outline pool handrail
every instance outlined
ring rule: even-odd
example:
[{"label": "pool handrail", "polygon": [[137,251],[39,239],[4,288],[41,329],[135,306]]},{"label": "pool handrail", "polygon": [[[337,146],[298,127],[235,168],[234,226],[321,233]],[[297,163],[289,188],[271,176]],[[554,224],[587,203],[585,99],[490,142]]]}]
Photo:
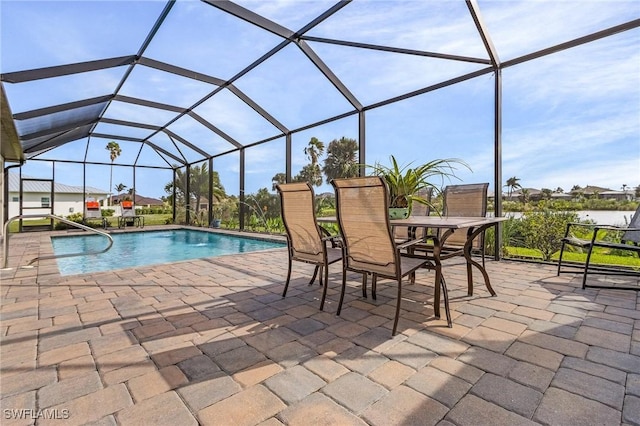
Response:
[{"label": "pool handrail", "polygon": [[4,236],[3,253],[4,259],[3,268],[7,268],[9,256],[9,235],[8,230],[9,226],[13,221],[26,218],[50,218],[84,230],[93,232],[101,235],[107,237],[108,241],[108,245],[105,249],[98,251],[91,251],[85,252],[38,256],[31,260],[27,265],[28,266],[39,260],[49,259],[53,259],[76,256],[101,254],[109,250],[113,244],[113,239],[111,235],[107,233],[69,220],[52,214],[28,214],[15,216],[6,221],[4,225]]}]

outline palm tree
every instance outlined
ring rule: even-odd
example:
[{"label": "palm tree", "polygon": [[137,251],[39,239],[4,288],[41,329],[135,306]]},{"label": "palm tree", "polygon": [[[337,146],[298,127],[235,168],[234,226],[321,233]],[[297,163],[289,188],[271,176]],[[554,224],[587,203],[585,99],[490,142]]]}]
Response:
[{"label": "palm tree", "polygon": [[322,172],[318,162],[319,158],[324,152],[324,143],[313,136],[308,145],[304,150],[304,153],[311,162],[303,167],[302,169],[294,179],[294,181],[305,182],[309,182],[311,185],[318,186],[322,185]]},{"label": "palm tree", "polygon": [[[195,198],[195,213],[199,211],[202,198],[208,197],[209,185],[209,175],[213,191],[213,198],[219,202],[227,197],[224,188],[220,182],[218,171],[213,171],[209,174],[207,163],[204,163],[200,166],[195,166],[190,168],[189,197],[186,193],[186,175],[179,169],[176,170],[176,193],[178,202],[182,201],[186,204]],[[172,195],[173,189],[173,182],[170,182],[165,185],[165,192]],[[177,200],[171,200],[173,203]],[[171,195],[167,198],[172,198]],[[210,200],[212,203],[214,200]]]},{"label": "palm tree", "polygon": [[293,181],[298,182],[307,182],[314,186],[320,186],[322,183],[322,173],[319,164],[306,164],[301,170],[293,179]]},{"label": "palm tree", "polygon": [[[116,141],[111,141],[106,145],[105,149],[109,151],[110,153],[111,166],[110,171],[110,180],[109,187],[111,191],[112,184],[113,164],[115,160],[121,153],[121,149]],[[111,205],[111,194],[109,197],[109,205]]]},{"label": "palm tree", "polygon": [[358,176],[359,172],[359,165],[357,159],[357,155],[359,147],[355,139],[343,137],[338,140],[334,139],[329,145],[327,149],[327,156],[324,162],[324,166],[322,170],[325,175],[327,184],[335,178],[349,178]]},{"label": "palm tree", "polygon": [[513,191],[517,189],[522,187],[518,182],[520,179],[514,176],[506,180],[506,186],[508,190],[507,194],[507,198],[511,199],[511,195]]},{"label": "palm tree", "polygon": [[314,137],[312,137],[308,145],[304,150],[304,152],[310,160],[312,165],[318,164],[318,160],[320,156],[324,153],[324,142],[321,141]]},{"label": "palm tree", "polygon": [[118,194],[118,198],[120,201],[120,196],[121,192],[125,190],[128,187],[122,183],[118,183],[114,188],[117,192]]}]

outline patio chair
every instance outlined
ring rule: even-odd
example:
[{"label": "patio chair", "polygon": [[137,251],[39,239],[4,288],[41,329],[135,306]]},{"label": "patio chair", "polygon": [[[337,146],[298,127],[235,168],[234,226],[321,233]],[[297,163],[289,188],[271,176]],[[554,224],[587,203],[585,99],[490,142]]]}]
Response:
[{"label": "patio chair", "polygon": [[120,201],[121,215],[118,221],[118,227],[125,227],[129,224],[144,227],[144,217],[142,216],[136,215],[135,209],[135,205],[133,201],[127,200]]},{"label": "patio chair", "polygon": [[[485,217],[487,210],[487,197],[488,183],[478,183],[476,184],[448,185],[443,192],[443,215],[449,217]],[[440,259],[444,260],[464,255],[464,246],[467,241],[470,229],[466,228],[461,228],[452,233],[448,232],[448,236],[444,242],[439,255]],[[473,240],[471,250],[480,253],[482,260],[482,269],[486,267],[485,262],[484,231]],[[473,295],[473,277],[472,264],[466,261],[468,288],[468,296]],[[416,245],[415,250],[428,252],[433,249],[433,245],[428,243]],[[443,236],[438,231],[438,237]]]},{"label": "patio chair", "polygon": [[337,236],[323,236],[321,229],[317,224],[315,214],[315,199],[312,187],[307,183],[276,184],[277,190],[280,196],[281,206],[281,214],[286,232],[288,251],[288,268],[286,281],[282,296],[285,297],[289,286],[292,269],[292,261],[299,261],[315,265],[314,273],[309,284],[313,283],[319,271],[320,274],[320,282],[323,288],[323,292],[320,304],[320,310],[323,310],[328,286],[328,273],[329,265],[342,259],[342,251],[335,242]]},{"label": "patio chair", "polygon": [[107,218],[103,217],[101,211],[100,206],[98,201],[85,201],[85,209],[83,217],[83,223],[86,225],[90,221],[94,220],[98,220],[102,222],[102,226],[105,230],[107,227]]},{"label": "patio chair", "polygon": [[[487,193],[489,183],[477,183],[475,184],[447,185],[444,190],[444,205],[443,212],[444,216],[477,217],[485,217],[487,212]],[[443,250],[447,253],[447,258],[456,255],[463,255],[462,250],[467,239],[467,229],[463,228],[448,237],[445,243]],[[480,253],[482,258],[482,264],[485,268],[485,255],[484,232],[473,241],[472,249]],[[470,269],[472,265],[466,265]]]},{"label": "patio chair", "polygon": [[[396,334],[402,299],[402,278],[413,273],[421,267],[430,267],[429,260],[425,257],[400,255],[402,251],[424,239],[416,239],[399,244],[395,244],[389,221],[388,208],[388,190],[384,179],[375,176],[344,179],[335,179],[331,181],[336,191],[337,217],[341,234],[344,254],[342,284],[341,294],[337,312],[340,316],[345,294],[347,271],[361,272],[363,275],[372,274],[372,296],[376,300],[376,285],[378,277],[396,280],[397,290],[396,311],[391,335]],[[441,282],[444,290],[447,318],[450,318],[447,292],[443,282],[437,274],[436,285]],[[367,283],[363,279],[363,286]]]},{"label": "patio chair", "polygon": [[[557,275],[568,272],[575,272],[575,268],[583,269],[582,289],[589,287],[640,290],[640,286],[626,287],[619,286],[587,285],[587,277],[589,272],[596,273],[601,272],[613,275],[640,275],[638,270],[622,267],[596,266],[592,265],[591,260],[594,249],[599,248],[607,250],[630,251],[640,256],[640,206],[638,206],[627,227],[578,223],[568,223],[562,242],[558,263]],[[585,264],[564,264],[570,270],[562,270],[564,252],[568,245],[587,252]]]}]

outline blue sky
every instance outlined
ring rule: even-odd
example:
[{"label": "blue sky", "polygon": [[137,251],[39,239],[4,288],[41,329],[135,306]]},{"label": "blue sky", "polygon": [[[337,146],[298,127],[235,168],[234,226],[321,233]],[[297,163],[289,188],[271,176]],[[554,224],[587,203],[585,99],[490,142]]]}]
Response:
[{"label": "blue sky", "polygon": [[[574,185],[596,185],[615,189],[640,185],[640,29],[635,29],[503,70],[503,180],[516,175],[524,187],[569,189]],[[0,1],[1,73],[135,54],[164,6],[163,1]],[[461,182],[490,182],[493,191],[493,74],[487,74],[460,84],[366,112],[367,138],[366,163],[387,162],[392,153],[401,162],[421,163],[436,158],[460,158],[469,164],[473,172],[461,169],[458,173]],[[488,57],[463,1],[363,1],[355,0],[307,35],[481,58]],[[178,0],[143,57],[178,65],[225,81],[281,42],[280,38],[198,0]],[[501,62],[639,18],[640,1],[477,1]],[[353,109],[296,46],[290,45],[234,84],[289,129],[295,129]],[[484,68],[483,65],[308,42],[311,47],[364,106]],[[4,83],[14,113],[113,93],[127,67],[19,84]],[[193,110],[244,145],[279,134],[277,129],[225,89]],[[138,65],[119,94],[188,108],[216,86],[166,73]],[[330,1],[277,0],[236,2],[295,32],[334,3]],[[246,191],[251,193],[262,187],[271,188],[271,177],[285,169],[284,138],[246,149]],[[303,150],[312,136],[326,143],[343,136],[358,139],[358,119],[354,116],[293,134],[293,175],[307,163]],[[168,126],[171,131],[213,154],[225,153],[232,146],[188,116]],[[108,162],[107,138],[76,141],[44,154],[42,158],[83,160]],[[157,125],[165,125],[174,115],[126,103],[114,101],[104,116]],[[118,141],[123,152],[116,164],[167,165],[153,150],[136,142]],[[135,185],[140,195],[160,197],[171,172],[138,168]],[[214,164],[228,193],[239,193],[238,153],[215,158]],[[82,165],[56,163],[55,180],[72,185],[82,183]],[[109,166],[87,166],[87,185],[106,189],[109,185]],[[100,123],[97,131],[144,138],[149,132]],[[29,161],[23,173],[43,178],[52,174],[50,163]],[[131,168],[115,165],[113,183],[134,184]],[[176,151],[168,137],[159,135],[151,141],[168,150]],[[191,162],[200,156],[185,147],[180,152]],[[325,183],[317,192],[331,190]]]}]

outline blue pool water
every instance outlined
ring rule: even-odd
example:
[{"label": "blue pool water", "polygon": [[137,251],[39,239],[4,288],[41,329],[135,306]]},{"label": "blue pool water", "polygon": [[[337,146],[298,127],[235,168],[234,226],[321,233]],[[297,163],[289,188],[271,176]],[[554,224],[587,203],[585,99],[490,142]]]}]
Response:
[{"label": "blue pool water", "polygon": [[[70,275],[149,265],[230,254],[242,253],[268,249],[286,247],[283,243],[191,230],[160,231],[132,232],[112,235],[114,242],[110,250],[99,255],[81,256],[57,259],[60,275]],[[103,250],[108,244],[105,236],[93,235],[52,237],[54,254],[61,254]]]}]

